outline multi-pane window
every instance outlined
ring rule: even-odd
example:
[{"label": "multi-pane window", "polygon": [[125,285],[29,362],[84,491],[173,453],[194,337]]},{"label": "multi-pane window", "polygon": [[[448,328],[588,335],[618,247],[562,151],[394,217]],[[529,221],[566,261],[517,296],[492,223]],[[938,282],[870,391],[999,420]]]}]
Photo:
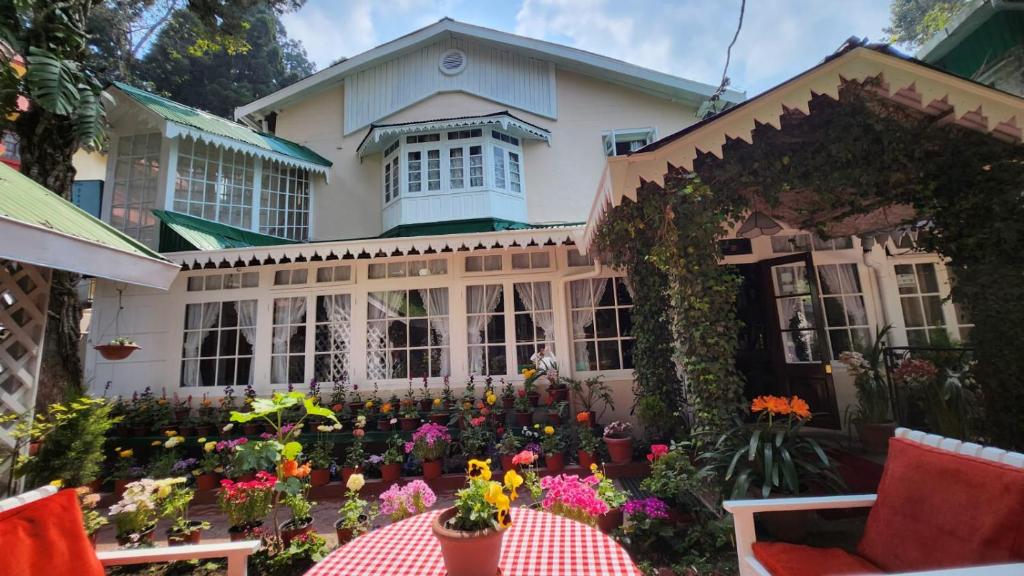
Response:
[{"label": "multi-pane window", "polygon": [[569,267],[590,267],[594,266],[593,254],[584,255],[574,248],[569,248],[567,255],[567,262]]},{"label": "multi-pane window", "polygon": [[894,265],[908,344],[912,346],[927,346],[933,339],[947,337],[946,326],[942,306],[942,297],[935,263],[919,263]]},{"label": "multi-pane window", "polygon": [[827,251],[848,249],[853,248],[853,239],[849,236],[830,239],[822,239],[816,235],[806,234],[797,234],[793,235],[775,235],[771,237],[772,253],[781,254],[808,252],[812,250],[817,251]]},{"label": "multi-pane window", "polygon": [[390,158],[385,157],[384,168],[384,173],[383,177],[385,189],[384,199],[386,204],[394,199],[400,198],[399,177],[399,157],[396,155]]},{"label": "multi-pane window", "polygon": [[494,181],[495,188],[506,189],[506,176],[505,157],[506,151],[498,146],[493,148],[494,155],[493,159]]},{"label": "multi-pane window", "polygon": [[871,344],[872,336],[857,264],[842,264],[818,265],[817,270],[826,327],[833,360],[837,360],[843,351],[862,351]]},{"label": "multi-pane window", "polygon": [[547,282],[514,283],[514,320],[516,347],[516,360],[518,368],[532,365],[530,358],[545,346],[554,354],[554,318],[551,294],[551,284]]},{"label": "multi-pane window", "polygon": [[308,170],[278,163],[264,161],[262,168],[262,182],[260,206],[260,233],[306,242],[309,236],[310,179]]},{"label": "multi-pane window", "polygon": [[156,244],[156,220],[151,211],[155,206],[160,170],[161,135],[156,133],[131,136],[118,138],[111,205],[110,222],[113,227],[138,240],[145,244],[152,246]]},{"label": "multi-pane window", "polygon": [[252,366],[254,343],[256,334],[257,300],[194,303],[186,305],[181,378],[181,386],[243,386],[253,382]]},{"label": "multi-pane window", "polygon": [[447,274],[447,259],[432,259],[430,260],[414,260],[410,261],[370,264],[368,268],[368,279],[374,280],[378,279],[433,276]]},{"label": "multi-pane window", "polygon": [[469,368],[470,374],[489,375],[503,375],[507,373],[505,326],[505,310],[503,286],[499,284],[467,286],[467,333]]},{"label": "multi-pane window", "polygon": [[410,193],[441,190],[441,162],[440,149],[411,151],[407,152],[407,178]]},{"label": "multi-pane window", "polygon": [[337,266],[325,266],[317,268],[316,277],[316,283],[350,282],[352,273],[351,266],[347,265],[339,265]]},{"label": "multi-pane window", "polygon": [[490,254],[492,255],[472,256],[467,256],[464,261],[464,271],[468,273],[489,272],[501,271],[503,267],[502,255],[498,254]]},{"label": "multi-pane window", "polygon": [[351,318],[352,303],[350,294],[317,295],[316,300],[314,361],[314,378],[322,382],[332,382],[348,378],[350,374]]},{"label": "multi-pane window", "polygon": [[420,289],[374,292],[368,293],[367,350],[367,379],[404,379],[428,376],[436,377],[449,374],[449,294],[447,288]]},{"label": "multi-pane window", "polygon": [[508,172],[509,190],[516,193],[521,192],[522,187],[519,154],[508,150]]},{"label": "multi-pane window", "polygon": [[275,298],[273,304],[273,318],[271,360],[271,384],[275,385],[303,383],[305,375],[306,310],[307,304],[305,295],[296,297]]},{"label": "multi-pane window", "polygon": [[780,335],[786,363],[790,364],[815,363],[823,361],[818,336],[812,286],[808,279],[807,268],[804,262],[772,266],[773,293],[778,317]]},{"label": "multi-pane window", "polygon": [[305,285],[308,280],[308,268],[297,268],[291,269],[279,270],[275,272],[274,281],[274,286]]},{"label": "multi-pane window", "polygon": [[227,289],[249,288],[258,287],[259,283],[259,272],[234,272],[223,274],[200,275],[188,277],[187,290],[191,292]]},{"label": "multi-pane window", "polygon": [[608,132],[603,135],[603,144],[606,155],[611,156],[625,155],[640,149],[654,141],[654,129],[642,129],[618,130]]},{"label": "multi-pane window", "polygon": [[633,369],[633,341],[631,316],[633,302],[623,277],[572,281],[569,285],[575,368],[581,371],[627,369]]},{"label": "multi-pane window", "polygon": [[237,227],[251,228],[252,220],[255,158],[244,153],[210,145],[202,141],[182,138],[179,142],[173,205],[175,211]]},{"label": "multi-pane window", "polygon": [[525,270],[536,269],[540,270],[550,268],[551,264],[549,252],[544,251],[542,252],[536,252],[514,253],[511,257],[511,265],[513,270]]}]

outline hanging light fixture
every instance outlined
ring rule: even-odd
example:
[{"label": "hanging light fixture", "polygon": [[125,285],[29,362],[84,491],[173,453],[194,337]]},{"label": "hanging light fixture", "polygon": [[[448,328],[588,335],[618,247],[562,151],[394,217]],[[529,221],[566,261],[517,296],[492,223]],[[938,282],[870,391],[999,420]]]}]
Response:
[{"label": "hanging light fixture", "polygon": [[762,235],[770,236],[779,232],[782,230],[782,226],[768,215],[760,211],[755,210],[741,226],[737,232],[737,237],[750,238],[755,238]]}]

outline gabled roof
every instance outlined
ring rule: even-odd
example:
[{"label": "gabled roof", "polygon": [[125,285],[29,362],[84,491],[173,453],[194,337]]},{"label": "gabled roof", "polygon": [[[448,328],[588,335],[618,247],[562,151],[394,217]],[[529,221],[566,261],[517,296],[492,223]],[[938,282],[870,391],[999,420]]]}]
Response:
[{"label": "gabled roof", "polygon": [[[645,68],[627,62],[566,46],[443,18],[437,22],[328,67],[291,85],[236,109],[234,118],[239,119],[249,115],[268,112],[344,81],[345,77],[378,62],[426,45],[443,35],[456,34],[510,47],[552,62],[561,68],[593,76],[648,92],[665,98],[681,100],[699,104],[712,95],[717,87]],[[727,89],[721,99],[726,103],[736,103],[745,99],[745,93]]]},{"label": "gabled roof", "polygon": [[0,239],[0,258],[14,260],[118,281],[164,289],[168,288],[179,270],[178,266],[169,262],[157,253],[99,220],[27,177],[5,165],[0,165]]},{"label": "gabled roof", "polygon": [[112,87],[167,122],[163,135],[169,138],[187,136],[219,146],[223,146],[286,163],[305,167],[325,174],[332,163],[315,152],[301,145],[273,135],[257,131],[238,123],[116,81]]},{"label": "gabled roof", "polygon": [[154,209],[152,213],[184,242],[174,241],[161,235],[161,252],[196,250],[214,250],[260,246],[271,246],[298,243],[292,240],[254,232],[236,227],[176,212]]}]

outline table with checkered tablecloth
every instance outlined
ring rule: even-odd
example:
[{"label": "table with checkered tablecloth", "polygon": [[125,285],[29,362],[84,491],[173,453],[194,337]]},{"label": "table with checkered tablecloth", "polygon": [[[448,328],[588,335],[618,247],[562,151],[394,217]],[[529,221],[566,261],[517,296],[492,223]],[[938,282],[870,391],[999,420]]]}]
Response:
[{"label": "table with checkered tablecloth", "polygon": [[[499,571],[500,576],[641,576],[629,556],[614,540],[597,530],[581,523],[545,512],[523,508],[513,508],[513,523],[504,536]],[[441,576],[446,574],[440,547],[431,529],[431,522],[440,511],[432,511],[395,523],[361,536],[333,552],[309,571],[304,576]]]}]

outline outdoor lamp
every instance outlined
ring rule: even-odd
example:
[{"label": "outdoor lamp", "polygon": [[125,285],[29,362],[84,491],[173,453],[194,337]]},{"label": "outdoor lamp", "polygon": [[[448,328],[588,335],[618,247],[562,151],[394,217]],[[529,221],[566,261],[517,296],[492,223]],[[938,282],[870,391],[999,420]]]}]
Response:
[{"label": "outdoor lamp", "polygon": [[770,236],[779,232],[782,230],[782,226],[769,216],[760,211],[754,211],[741,226],[737,233],[737,237],[750,238],[755,238],[762,235]]}]

